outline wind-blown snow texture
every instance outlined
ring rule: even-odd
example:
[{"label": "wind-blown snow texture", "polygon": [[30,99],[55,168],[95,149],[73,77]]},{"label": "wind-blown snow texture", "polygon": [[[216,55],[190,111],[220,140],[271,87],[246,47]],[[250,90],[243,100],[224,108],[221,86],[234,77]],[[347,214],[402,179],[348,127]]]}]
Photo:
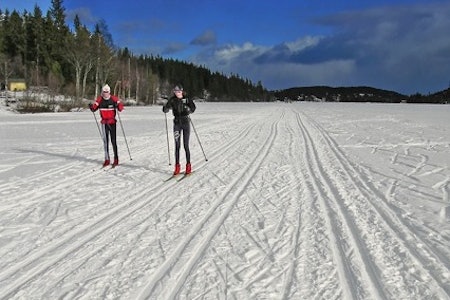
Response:
[{"label": "wind-blown snow texture", "polygon": [[[171,174],[173,166],[173,144],[170,132],[170,166],[167,145],[164,115],[159,107],[128,107],[120,114],[131,154],[130,159],[120,125],[118,139],[121,164],[116,169],[101,170],[103,158],[102,142],[91,112],[21,115],[0,110],[0,299],[450,299],[450,106],[391,104],[297,103],[197,103],[197,110],[192,119],[208,160],[204,157],[194,131],[191,135],[192,162],[195,173],[181,182],[174,180],[164,182]],[[172,116],[168,115],[170,131]]]}]

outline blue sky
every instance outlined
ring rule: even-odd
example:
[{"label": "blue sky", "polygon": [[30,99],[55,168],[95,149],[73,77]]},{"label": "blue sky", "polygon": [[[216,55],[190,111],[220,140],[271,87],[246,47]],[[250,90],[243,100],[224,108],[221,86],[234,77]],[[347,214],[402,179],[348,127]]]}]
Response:
[{"label": "blue sky", "polygon": [[[359,0],[349,1],[277,0],[215,0],[168,0],[136,1],[67,0],[62,3],[66,10],[67,21],[71,24],[75,13],[90,30],[99,19],[104,19],[116,45],[122,48],[127,47],[135,54],[151,54],[191,62],[225,74],[237,74],[256,83],[260,81],[269,90],[312,85],[347,86],[368,86],[395,91],[409,95],[418,92],[424,94],[433,93],[448,88],[450,83],[450,0]],[[25,9],[32,12],[36,3],[46,14],[51,4],[51,0],[0,0],[0,7],[21,12]]]}]

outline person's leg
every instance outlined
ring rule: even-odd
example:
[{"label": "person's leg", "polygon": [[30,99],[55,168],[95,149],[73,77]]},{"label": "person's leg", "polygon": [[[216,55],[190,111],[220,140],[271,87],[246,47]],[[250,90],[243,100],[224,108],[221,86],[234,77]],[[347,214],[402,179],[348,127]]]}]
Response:
[{"label": "person's leg", "polygon": [[190,160],[190,151],[189,147],[190,131],[190,125],[191,124],[187,123],[183,125],[183,142],[186,158],[186,165],[185,174],[190,174],[191,172],[191,168],[192,168]]},{"label": "person's leg", "polygon": [[117,139],[117,135],[116,124],[112,124],[108,126],[110,127],[111,141],[113,146],[114,160],[114,165],[117,165],[118,163],[118,154]]},{"label": "person's leg", "polygon": [[109,164],[109,132],[108,125],[106,124],[102,124],[101,129],[102,127],[102,135],[104,147],[104,150],[105,160],[103,165],[105,166]]},{"label": "person's leg", "polygon": [[175,150],[175,169],[174,173],[175,175],[179,173],[180,171],[180,141],[181,127],[179,124],[175,123],[174,122],[174,126],[173,133],[174,131]]},{"label": "person's leg", "polygon": [[186,163],[190,163],[190,151],[189,147],[190,131],[190,127],[189,123],[185,124],[184,124],[182,128],[183,134],[183,144],[185,152],[186,158]]}]

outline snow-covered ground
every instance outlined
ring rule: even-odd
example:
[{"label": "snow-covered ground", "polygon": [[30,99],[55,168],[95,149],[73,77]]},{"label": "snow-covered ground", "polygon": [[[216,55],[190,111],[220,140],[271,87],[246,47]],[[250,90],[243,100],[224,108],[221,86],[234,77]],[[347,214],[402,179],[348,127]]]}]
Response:
[{"label": "snow-covered ground", "polygon": [[[103,155],[102,142],[91,111],[69,113],[22,115],[0,110],[0,299],[450,299],[450,106],[397,104],[291,103],[199,103],[192,119],[206,155],[206,160],[194,131],[191,135],[193,174],[185,179],[165,181],[173,170],[173,144],[170,132],[170,166],[167,145],[165,119],[160,107],[127,107],[120,115],[130,150],[129,155],[120,125],[118,139],[121,165],[114,169],[101,170]],[[168,115],[170,131],[172,115]]]}]

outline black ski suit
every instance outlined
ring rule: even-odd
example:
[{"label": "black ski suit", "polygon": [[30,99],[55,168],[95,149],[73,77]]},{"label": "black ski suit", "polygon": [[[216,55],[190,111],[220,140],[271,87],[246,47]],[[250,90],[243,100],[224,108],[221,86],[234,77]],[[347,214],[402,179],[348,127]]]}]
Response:
[{"label": "black ski suit", "polygon": [[173,95],[163,107],[163,112],[167,113],[171,108],[173,113],[174,119],[174,125],[173,129],[175,142],[175,160],[178,165],[180,161],[180,142],[181,132],[183,135],[183,144],[185,152],[186,158],[186,163],[190,163],[190,151],[189,147],[190,127],[190,123],[189,114],[194,112],[196,108],[195,104],[191,99],[185,98],[180,99]]}]

